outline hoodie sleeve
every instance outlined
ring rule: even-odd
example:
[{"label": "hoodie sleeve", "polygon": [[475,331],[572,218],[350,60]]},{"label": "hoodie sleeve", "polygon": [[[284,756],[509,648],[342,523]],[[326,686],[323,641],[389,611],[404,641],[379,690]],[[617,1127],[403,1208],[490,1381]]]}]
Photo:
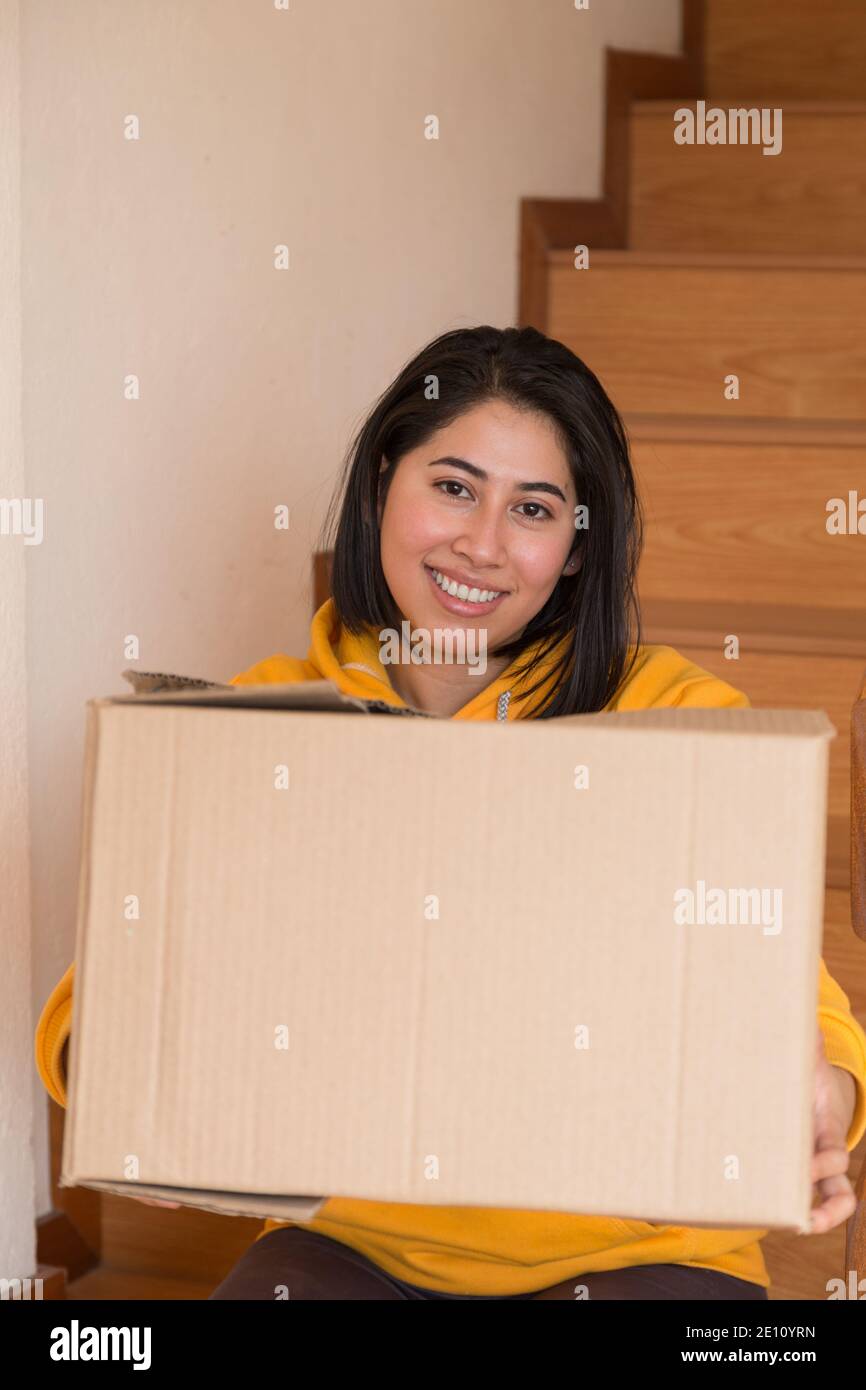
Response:
[{"label": "hoodie sleeve", "polygon": [[648,644],[641,647],[627,680],[607,709],[624,711],[671,707],[712,708],[729,707],[751,707],[748,696],[725,680],[693,662],[672,646]]},{"label": "hoodie sleeve", "polygon": [[36,1066],[43,1084],[51,1097],[61,1106],[66,1107],[67,1078],[63,1049],[71,1034],[74,961],[53,990],[43,1008],[37,1027],[34,1046]]},{"label": "hoodie sleeve", "polygon": [[819,977],[818,1022],[822,1032],[828,1060],[830,1064],[850,1072],[856,1084],[855,1107],[846,1143],[849,1152],[855,1148],[866,1131],[866,1033],[851,1011],[849,999],[821,959]]}]

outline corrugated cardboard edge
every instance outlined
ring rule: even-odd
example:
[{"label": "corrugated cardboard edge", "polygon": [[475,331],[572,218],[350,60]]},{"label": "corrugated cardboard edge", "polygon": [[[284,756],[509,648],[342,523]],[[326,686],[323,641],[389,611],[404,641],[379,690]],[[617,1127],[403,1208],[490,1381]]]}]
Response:
[{"label": "corrugated cardboard edge", "polygon": [[[308,1221],[314,1218],[328,1199],[324,1197],[285,1197],[281,1195],[266,1196],[233,1192],[221,1192],[165,1185],[95,1180],[79,1180],[77,1185],[126,1197],[150,1197],[160,1200],[173,1200],[191,1208],[210,1211],[216,1214],[268,1219]],[[60,1186],[71,1185],[61,1182]]]},{"label": "corrugated cardboard edge", "polygon": [[82,1006],[82,992],[86,983],[86,972],[83,968],[84,956],[83,945],[90,886],[92,815],[97,760],[98,726],[98,712],[91,701],[86,707],[86,720],[81,803],[79,876],[76,918],[75,970],[67,1076],[67,1113],[64,1127],[59,1186],[79,1185],[68,1180],[68,1174],[75,1171],[75,1127],[72,1121],[77,1091],[78,1067],[78,1032],[76,1021]]},{"label": "corrugated cardboard edge", "polygon": [[232,686],[197,678],[170,673],[154,672],[143,672],[128,668],[120,674],[133,688],[134,693],[155,693],[161,691],[174,691],[186,689],[232,689]]},{"label": "corrugated cardboard edge", "polygon": [[655,730],[678,733],[698,732],[724,735],[744,731],[758,735],[833,739],[839,732],[823,709],[780,707],[767,708],[715,707],[671,707],[624,711],[602,711],[589,714],[565,716],[555,721],[558,725],[598,723],[619,730]]},{"label": "corrugated cardboard edge", "polygon": [[306,709],[375,713],[431,719],[437,717],[410,705],[397,706],[382,700],[352,696],[344,692],[330,679],[296,682],[275,682],[260,684],[226,685],[201,679],[164,673],[151,673],[126,670],[121,674],[133,687],[133,693],[104,697],[103,702],[120,703],[188,704],[211,706],[237,706],[261,708]]}]

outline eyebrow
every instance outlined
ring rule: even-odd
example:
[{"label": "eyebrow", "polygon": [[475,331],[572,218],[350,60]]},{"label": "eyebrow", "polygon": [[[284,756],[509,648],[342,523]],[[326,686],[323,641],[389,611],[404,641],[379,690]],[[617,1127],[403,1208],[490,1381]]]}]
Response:
[{"label": "eyebrow", "polygon": [[[429,462],[428,467],[443,465],[458,468],[483,481],[489,481],[488,473],[478,466],[467,461],[453,456],[446,456]],[[565,495],[559,487],[546,481],[524,482],[516,484],[517,490],[522,492],[539,491],[559,497],[563,502],[567,502]]]}]

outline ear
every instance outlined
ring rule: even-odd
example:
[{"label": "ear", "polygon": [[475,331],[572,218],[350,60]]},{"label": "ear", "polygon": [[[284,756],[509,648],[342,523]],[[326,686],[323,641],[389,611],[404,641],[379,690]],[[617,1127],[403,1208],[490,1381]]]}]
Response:
[{"label": "ear", "polygon": [[574,552],[570,557],[562,571],[563,576],[572,576],[580,570],[583,562],[583,552]]}]

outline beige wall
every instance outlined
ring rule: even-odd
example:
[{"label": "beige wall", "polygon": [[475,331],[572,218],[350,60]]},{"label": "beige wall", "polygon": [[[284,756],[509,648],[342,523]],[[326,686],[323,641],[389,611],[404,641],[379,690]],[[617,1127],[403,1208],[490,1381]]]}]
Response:
[{"label": "beige wall", "polygon": [[[306,653],[311,609],[310,554],[350,433],[403,362],[431,337],[456,325],[515,322],[520,196],[594,196],[600,193],[604,46],[679,52],[680,0],[592,0],[585,12],[564,0],[295,0],[284,10],[262,0],[27,0],[21,7],[24,294],[24,461],[29,494],[44,498],[45,536],[27,555],[27,646],[33,846],[33,1006],[37,1010],[73,955],[84,701],[120,689],[126,635],[139,637],[141,666],[224,679],[272,652]],[[37,1080],[38,1211],[49,1206],[43,1092]],[[292,510],[290,530],[274,531],[273,508],[283,502]],[[433,113],[441,122],[438,141],[424,139],[424,120]],[[274,247],[288,245],[290,269],[274,268]],[[141,398],[124,399],[124,380],[135,374]],[[141,138],[124,139],[124,120],[135,115]]]},{"label": "beige wall", "polygon": [[[35,1274],[33,1068],[27,729],[26,576],[36,547],[25,546],[23,536],[10,530],[11,514],[4,509],[6,517],[0,535],[0,1277],[24,1279]],[[23,499],[26,490],[21,412],[22,374],[21,347],[20,69],[18,0],[0,0],[0,496],[7,502]]]}]

